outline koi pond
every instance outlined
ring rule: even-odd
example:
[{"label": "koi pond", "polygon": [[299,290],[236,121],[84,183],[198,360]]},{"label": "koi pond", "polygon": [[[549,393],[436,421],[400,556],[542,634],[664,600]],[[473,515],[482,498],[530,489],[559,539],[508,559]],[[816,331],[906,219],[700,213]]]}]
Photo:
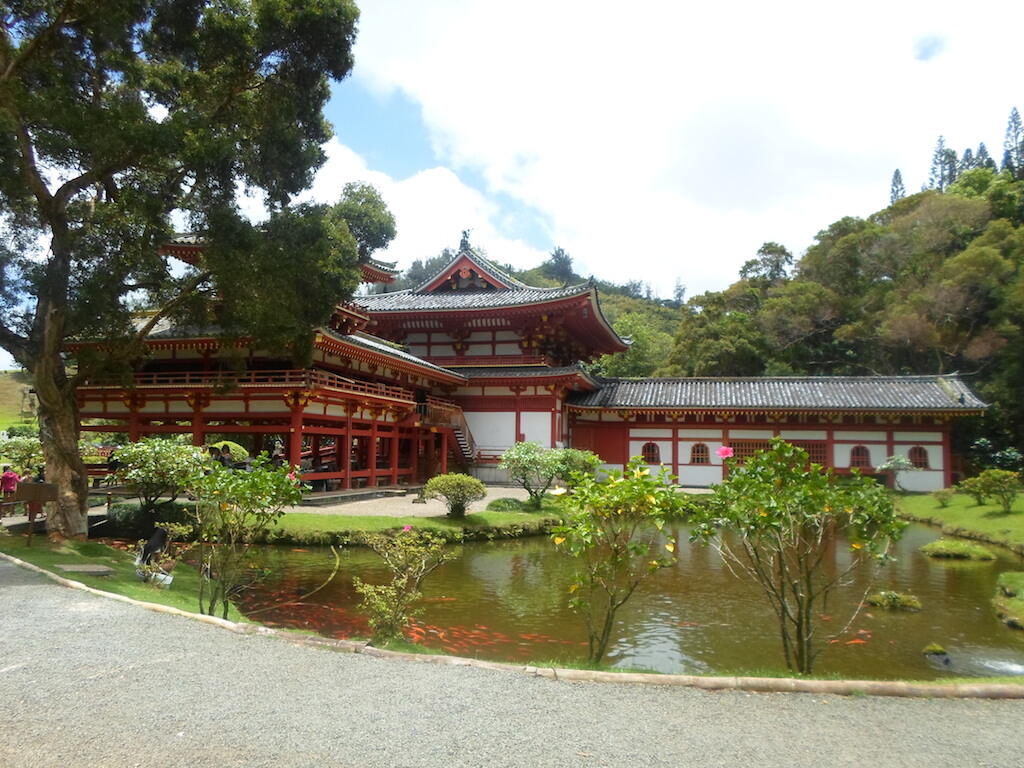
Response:
[{"label": "koi pond", "polygon": [[[814,672],[853,678],[937,679],[948,676],[1024,675],[1024,632],[1003,626],[991,607],[997,576],[1005,570],[1024,570],[1024,560],[1002,550],[993,562],[958,562],[929,559],[916,550],[939,535],[933,528],[911,524],[895,548],[895,561],[855,574],[853,582],[838,589],[827,606],[817,606],[819,641],[824,648]],[[501,661],[543,663],[583,662],[587,653],[584,619],[567,606],[574,560],[556,551],[546,536],[527,539],[463,545],[461,557],[442,566],[425,581],[423,610],[407,637],[416,643],[454,655]],[[678,565],[655,573],[620,611],[606,662],[617,667],[689,674],[777,673],[784,670],[774,614],[757,586],[732,575],[715,549],[686,544],[689,531],[678,525],[671,532],[681,542]],[[333,581],[312,596],[298,599],[324,582],[334,567],[334,557],[328,548],[263,547],[258,556],[267,576],[243,596],[241,611],[268,625],[311,630],[331,638],[368,637],[369,628],[352,584],[353,575],[377,584],[390,577],[375,553],[363,548],[341,549],[341,566]],[[864,606],[846,630],[845,624],[870,587],[911,593],[920,599],[924,610],[913,613]],[[947,657],[925,657],[922,648],[936,642],[949,652]],[[847,555],[845,547],[837,546],[832,565],[841,568]]]}]

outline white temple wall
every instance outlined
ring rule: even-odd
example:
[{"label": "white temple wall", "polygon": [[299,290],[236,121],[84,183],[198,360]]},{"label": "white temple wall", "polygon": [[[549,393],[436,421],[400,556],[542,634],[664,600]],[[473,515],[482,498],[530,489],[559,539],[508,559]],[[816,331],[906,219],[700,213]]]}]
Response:
[{"label": "white temple wall", "polygon": [[479,451],[486,454],[496,454],[501,453],[515,443],[515,412],[472,412],[468,411],[464,414]]}]

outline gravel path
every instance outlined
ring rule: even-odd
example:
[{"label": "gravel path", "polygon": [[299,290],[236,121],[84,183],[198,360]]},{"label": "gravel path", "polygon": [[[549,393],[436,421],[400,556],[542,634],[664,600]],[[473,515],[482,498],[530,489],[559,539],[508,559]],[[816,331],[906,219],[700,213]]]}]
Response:
[{"label": "gravel path", "polygon": [[350,766],[354,768],[409,766],[747,766],[795,768],[801,766],[995,766],[1017,768],[1024,763],[1024,701],[928,700],[700,691],[691,689],[563,682],[496,671],[387,660],[298,646],[273,638],[239,635],[179,617],[156,613],[57,585],[0,560],[0,765],[10,768],[30,766],[189,766]]}]

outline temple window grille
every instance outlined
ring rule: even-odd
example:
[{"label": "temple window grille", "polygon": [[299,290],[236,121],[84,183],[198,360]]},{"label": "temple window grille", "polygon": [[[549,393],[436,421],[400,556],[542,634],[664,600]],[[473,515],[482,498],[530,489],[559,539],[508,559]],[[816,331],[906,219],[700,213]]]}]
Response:
[{"label": "temple window grille", "polygon": [[852,448],[850,456],[850,467],[859,468],[867,468],[871,466],[869,449],[865,446],[859,445]]},{"label": "temple window grille", "polygon": [[642,450],[642,457],[646,464],[656,464],[660,463],[660,448],[656,443],[648,442],[643,445]]},{"label": "temple window grille", "polygon": [[690,464],[710,464],[708,445],[701,443],[691,446],[690,457]]},{"label": "temple window grille", "polygon": [[909,449],[908,458],[915,468],[920,469],[928,469],[929,465],[928,454],[925,448],[921,446],[914,446]]}]

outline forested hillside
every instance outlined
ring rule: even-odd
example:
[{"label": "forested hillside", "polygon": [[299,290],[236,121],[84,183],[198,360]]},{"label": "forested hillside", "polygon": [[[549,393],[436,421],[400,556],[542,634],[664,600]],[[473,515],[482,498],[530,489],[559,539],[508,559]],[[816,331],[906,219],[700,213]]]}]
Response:
[{"label": "forested hillside", "polygon": [[[966,437],[987,436],[998,446],[1024,445],[1024,133],[1017,110],[1012,110],[1001,165],[997,167],[983,144],[960,155],[938,140],[927,190],[905,197],[901,173],[894,173],[890,206],[866,218],[845,217],[821,230],[799,260],[780,245],[768,241],[741,269],[737,281],[724,290],[697,295],[684,302],[682,286],[677,286],[673,300],[652,300],[649,287],[639,283],[619,285],[598,281],[603,311],[620,334],[634,339],[631,351],[599,360],[594,371],[607,376],[703,376],[937,374],[957,372],[994,408]],[[573,270],[572,258],[559,247],[544,264],[527,271],[509,270],[530,285],[562,285],[585,280]],[[425,278],[452,255],[448,252],[425,264],[415,263],[412,277]]]}]

